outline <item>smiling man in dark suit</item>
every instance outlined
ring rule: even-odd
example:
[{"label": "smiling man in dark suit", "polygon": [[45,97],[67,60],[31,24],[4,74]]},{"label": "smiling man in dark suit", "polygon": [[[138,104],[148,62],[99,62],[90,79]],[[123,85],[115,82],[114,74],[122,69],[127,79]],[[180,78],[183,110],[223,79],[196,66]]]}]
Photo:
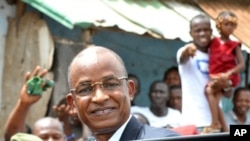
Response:
[{"label": "smiling man in dark suit", "polygon": [[104,47],[93,46],[87,48],[78,54],[71,63],[68,74],[71,93],[67,95],[67,102],[75,112],[76,111],[82,123],[86,124],[91,130],[97,141],[118,141],[155,138],[163,137],[178,136],[179,134],[164,128],[155,128],[142,124],[134,117],[130,113],[130,103],[134,96],[135,85],[133,81],[127,79],[128,75],[123,61],[116,53]]}]

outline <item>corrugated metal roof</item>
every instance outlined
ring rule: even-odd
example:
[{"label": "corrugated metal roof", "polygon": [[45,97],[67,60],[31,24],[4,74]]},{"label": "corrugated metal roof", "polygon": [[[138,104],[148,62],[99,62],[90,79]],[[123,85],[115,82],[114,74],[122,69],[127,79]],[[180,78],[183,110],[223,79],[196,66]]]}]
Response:
[{"label": "corrugated metal roof", "polygon": [[[189,21],[196,15],[202,13],[210,15],[213,19],[217,14],[217,13],[223,9],[233,9],[237,15],[241,15],[239,18],[240,23],[238,28],[235,33],[235,35],[243,44],[243,50],[250,52],[248,48],[244,44],[250,47],[250,41],[247,40],[248,38],[246,27],[250,26],[246,23],[249,18],[246,12],[248,12],[238,5],[234,5],[226,0],[215,1],[211,0],[192,1],[178,0],[62,0],[21,0],[31,5],[60,23],[71,29],[75,26],[79,26],[83,28],[87,28],[91,26],[102,27],[111,27],[116,26],[124,31],[131,32],[141,35],[147,33],[158,38],[173,39],[180,38],[183,42],[188,42],[192,40],[189,33]],[[218,34],[214,21],[212,21],[213,34],[217,36]],[[245,0],[236,0],[240,2]],[[232,39],[236,39],[234,35]],[[196,6],[199,5],[202,9]]]},{"label": "corrugated metal roof", "polygon": [[229,10],[233,12],[237,15],[238,19],[238,25],[233,35],[244,44],[247,46],[248,46],[248,48],[244,48],[249,52],[250,42],[250,23],[249,25],[250,17],[250,1],[248,0],[205,0],[200,0],[197,3],[211,18],[215,19],[219,12],[223,11],[224,10]]},{"label": "corrugated metal roof", "polygon": [[191,38],[188,31],[189,27],[188,20],[177,13],[170,8],[165,6],[161,1],[155,0],[146,0],[148,1],[140,0],[136,1],[130,0],[62,0],[22,0],[31,5],[52,18],[69,28],[73,28],[75,25],[80,26],[86,28],[92,25],[103,27],[107,27],[116,26],[124,31],[136,33],[141,35],[142,34],[148,33],[152,35],[156,35],[160,38],[173,39],[179,38],[182,40],[187,42],[191,40]]}]

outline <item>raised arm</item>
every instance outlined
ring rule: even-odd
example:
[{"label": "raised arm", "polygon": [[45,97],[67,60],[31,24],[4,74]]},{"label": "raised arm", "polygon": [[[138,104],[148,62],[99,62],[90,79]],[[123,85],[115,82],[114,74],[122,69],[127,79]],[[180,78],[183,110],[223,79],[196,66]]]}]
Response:
[{"label": "raised arm", "polygon": [[37,66],[32,73],[28,72],[25,75],[25,80],[23,85],[20,91],[19,98],[14,108],[10,114],[5,125],[5,131],[4,133],[5,141],[9,141],[12,135],[19,132],[25,132],[25,120],[31,106],[38,101],[41,97],[40,95],[32,95],[27,93],[27,86],[26,82],[31,78],[34,76],[38,76],[43,77],[46,73],[47,75],[47,70],[43,70],[38,66]]},{"label": "raised arm", "polygon": [[191,44],[188,44],[183,47],[179,50],[177,56],[178,54],[179,58],[178,63],[182,64],[186,63],[189,58],[194,56],[196,51],[196,47],[193,43],[189,43]]},{"label": "raised arm", "polygon": [[63,102],[53,106],[53,110],[54,110],[60,122],[64,123],[63,124],[64,133],[66,134],[67,138],[68,141],[75,141],[75,136],[71,129],[70,120],[69,122],[70,113],[70,109],[71,111],[69,104],[68,106],[65,99],[63,99]]}]

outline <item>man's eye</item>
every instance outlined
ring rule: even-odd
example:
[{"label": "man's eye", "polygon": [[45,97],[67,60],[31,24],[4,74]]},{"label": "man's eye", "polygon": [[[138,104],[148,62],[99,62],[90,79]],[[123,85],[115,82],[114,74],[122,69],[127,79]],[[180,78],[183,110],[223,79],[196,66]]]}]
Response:
[{"label": "man's eye", "polygon": [[86,87],[78,88],[80,89],[75,92],[78,94],[85,94],[93,91],[93,87],[89,86],[84,86]]},{"label": "man's eye", "polygon": [[115,82],[105,82],[107,83],[103,83],[103,87],[106,89],[114,89],[118,87],[119,85],[119,83]]}]

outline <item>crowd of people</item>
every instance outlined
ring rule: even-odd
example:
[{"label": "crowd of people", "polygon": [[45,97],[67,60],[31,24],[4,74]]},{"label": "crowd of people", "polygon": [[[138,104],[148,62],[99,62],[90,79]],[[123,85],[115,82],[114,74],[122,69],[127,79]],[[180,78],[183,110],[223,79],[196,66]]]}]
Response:
[{"label": "crowd of people", "polygon": [[[167,69],[162,80],[155,80],[152,82],[148,92],[148,96],[150,100],[150,106],[146,107],[137,106],[134,100],[139,93],[141,83],[139,78],[134,74],[128,74],[123,61],[119,55],[106,47],[96,46],[90,47],[83,50],[75,56],[68,68],[68,79],[70,91],[58,104],[53,107],[57,117],[45,117],[37,120],[33,126],[30,133],[27,129],[27,125],[25,120],[31,106],[36,103],[40,99],[42,95],[34,95],[29,90],[27,83],[24,83],[20,91],[18,102],[10,114],[5,126],[5,132],[4,136],[6,141],[17,140],[25,137],[25,135],[34,140],[53,141],[107,141],[148,139],[179,136],[186,134],[177,129],[182,127],[187,130],[194,129],[190,134],[228,132],[231,124],[250,124],[250,117],[246,116],[250,108],[250,88],[239,87],[240,78],[239,73],[244,67],[243,56],[240,49],[240,43],[231,40],[229,37],[237,26],[237,18],[232,12],[221,12],[218,17],[217,27],[221,32],[221,37],[212,38],[212,31],[209,17],[202,15],[195,16],[190,22],[190,34],[193,39],[192,43],[189,43],[179,49],[176,55],[178,65]],[[33,71],[25,73],[25,82],[35,77],[46,79],[46,75],[49,71],[37,66]],[[233,109],[226,113],[222,113],[220,101],[222,96],[227,97],[232,97]],[[44,81],[39,86],[41,90],[45,90],[46,85]],[[212,46],[217,49],[210,51]],[[209,60],[213,60],[213,65]],[[225,66],[221,69],[217,69],[223,66]]]}]

